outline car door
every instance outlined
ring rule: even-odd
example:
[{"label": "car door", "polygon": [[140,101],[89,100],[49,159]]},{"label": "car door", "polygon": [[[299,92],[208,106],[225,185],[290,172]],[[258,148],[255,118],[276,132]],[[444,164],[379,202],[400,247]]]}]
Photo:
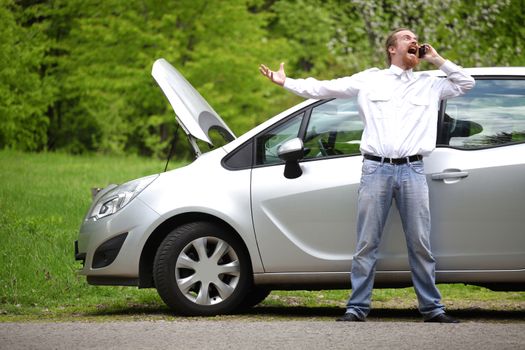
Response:
[{"label": "car door", "polygon": [[516,270],[525,268],[525,236],[524,232],[525,172],[525,81],[513,78],[478,79],[475,89],[463,96],[447,101],[437,148],[426,162],[426,170],[429,174],[429,181],[432,217],[432,248],[437,261],[437,270]]},{"label": "car door", "polygon": [[[359,147],[363,126],[358,114],[356,100],[323,101],[292,116],[279,125],[265,132],[256,139],[257,164],[252,171],[252,208],[254,225],[262,261],[266,272],[310,272],[323,271],[338,272],[349,271],[356,241],[356,213],[357,193],[360,181],[362,158]],[[288,179],[283,176],[285,164],[277,157],[278,147],[286,141],[299,136],[304,140],[305,157],[300,163],[303,174],[296,179]],[[379,257],[382,266],[388,266],[389,258],[407,256],[398,216],[388,221],[388,231],[398,233],[397,239],[393,238],[396,233],[387,234],[394,244],[383,245]]]}]

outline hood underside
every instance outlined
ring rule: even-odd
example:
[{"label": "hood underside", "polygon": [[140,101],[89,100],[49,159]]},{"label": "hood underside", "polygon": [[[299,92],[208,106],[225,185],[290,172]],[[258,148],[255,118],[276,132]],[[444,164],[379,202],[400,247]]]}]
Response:
[{"label": "hood underside", "polygon": [[[230,142],[236,138],[233,133],[219,116],[194,87],[169,63],[164,59],[160,58],[154,62],[152,70],[152,75],[168,99],[176,115],[177,120],[188,136],[205,142],[211,145],[214,145],[210,136],[210,131],[214,130],[225,139],[223,141]],[[192,146],[196,147],[196,143]]]}]

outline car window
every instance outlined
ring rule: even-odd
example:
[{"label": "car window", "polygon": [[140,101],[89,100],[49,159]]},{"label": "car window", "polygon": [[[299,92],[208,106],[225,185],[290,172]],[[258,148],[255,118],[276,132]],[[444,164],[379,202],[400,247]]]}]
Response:
[{"label": "car window", "polygon": [[474,89],[460,97],[448,100],[445,111],[444,121],[439,144],[464,149],[486,148],[525,141],[525,80],[501,79],[491,79],[489,80],[478,80]]},{"label": "car window", "polygon": [[257,164],[273,164],[282,162],[279,158],[277,152],[281,144],[291,139],[298,137],[302,120],[304,116],[304,111],[283,123],[273,128],[261,136],[258,137],[256,142],[257,156],[256,155]]},{"label": "car window", "polygon": [[345,155],[360,154],[359,147],[363,129],[363,124],[358,114],[357,103],[356,99],[335,99],[321,105],[316,106],[312,111],[304,140],[305,150],[305,159],[317,158],[341,155]]}]

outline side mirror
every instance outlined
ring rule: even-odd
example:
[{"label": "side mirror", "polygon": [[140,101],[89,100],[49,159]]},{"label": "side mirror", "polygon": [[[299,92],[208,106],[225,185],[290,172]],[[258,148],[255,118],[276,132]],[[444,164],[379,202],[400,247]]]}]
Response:
[{"label": "side mirror", "polygon": [[285,163],[284,176],[289,179],[294,179],[300,177],[302,174],[302,170],[298,162],[298,160],[302,159],[304,155],[304,146],[302,140],[299,138],[295,138],[285,142],[279,147],[277,152],[280,159],[286,162]]}]

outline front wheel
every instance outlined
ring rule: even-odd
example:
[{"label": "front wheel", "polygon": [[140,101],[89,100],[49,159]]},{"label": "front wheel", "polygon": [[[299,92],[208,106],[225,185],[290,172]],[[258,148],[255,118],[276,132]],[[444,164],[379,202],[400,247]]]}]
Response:
[{"label": "front wheel", "polygon": [[204,222],[197,222],[183,225],[177,228],[168,235],[161,244],[156,255],[154,265],[154,274],[155,284],[159,294],[165,303],[179,313],[187,315],[212,315],[228,313],[236,309],[245,298],[250,285],[250,269],[249,258],[243,245],[232,233],[223,227]]},{"label": "front wheel", "polygon": [[271,292],[271,290],[266,288],[253,286],[247,293],[244,299],[238,308],[238,311],[244,312],[255,306],[264,300]]}]

